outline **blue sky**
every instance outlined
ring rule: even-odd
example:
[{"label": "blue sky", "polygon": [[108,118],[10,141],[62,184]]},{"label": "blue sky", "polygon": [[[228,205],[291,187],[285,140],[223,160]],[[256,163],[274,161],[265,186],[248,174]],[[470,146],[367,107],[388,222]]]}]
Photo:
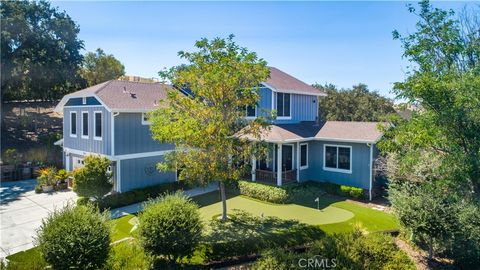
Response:
[{"label": "blue sky", "polygon": [[[52,4],[66,11],[80,27],[80,37],[85,43],[86,52],[101,48],[117,57],[125,66],[127,74],[148,77],[158,77],[157,72],[163,68],[177,65],[182,62],[177,55],[178,50],[192,50],[194,42],[200,38],[226,37],[231,33],[235,35],[238,43],[257,53],[270,64],[308,83],[331,83],[344,88],[361,82],[389,97],[394,97],[390,92],[393,82],[403,80],[408,63],[402,59],[402,50],[398,41],[392,40],[391,31],[396,29],[403,33],[414,30],[416,17],[406,11],[405,2],[191,2],[65,2],[59,1]],[[468,2],[434,2],[435,6],[459,10],[465,6]]]}]

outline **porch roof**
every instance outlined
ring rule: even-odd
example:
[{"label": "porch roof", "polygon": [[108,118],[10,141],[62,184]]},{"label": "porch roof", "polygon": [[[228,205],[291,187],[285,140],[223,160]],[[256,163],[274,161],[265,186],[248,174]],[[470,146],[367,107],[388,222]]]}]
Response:
[{"label": "porch roof", "polygon": [[263,130],[259,139],[252,136],[239,133],[238,137],[243,138],[248,140],[281,143],[313,140],[351,142],[366,143],[375,143],[380,139],[383,134],[378,128],[379,122],[358,122],[336,121],[329,121],[319,124],[315,122],[303,122],[296,124],[284,124],[270,125],[270,128]]}]

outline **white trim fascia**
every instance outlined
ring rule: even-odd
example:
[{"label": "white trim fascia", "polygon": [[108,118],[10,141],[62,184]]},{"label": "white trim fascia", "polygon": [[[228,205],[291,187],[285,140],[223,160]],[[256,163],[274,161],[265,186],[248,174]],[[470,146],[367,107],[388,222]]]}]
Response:
[{"label": "white trim fascia", "polygon": [[[299,154],[300,152],[299,161],[300,159],[299,163],[300,167],[299,165],[300,170],[308,169],[309,167],[309,157],[308,159],[309,151],[309,146],[307,142],[303,142],[305,143],[299,143],[299,149],[300,147]],[[306,145],[306,164],[305,166],[301,166],[301,147],[304,145]]]},{"label": "white trim fascia", "polygon": [[[373,144],[370,144],[370,155],[369,172],[369,191],[369,199],[371,202],[372,198],[372,192],[373,174]],[[367,146],[369,145],[368,143]]]},{"label": "white trim fascia", "polygon": [[[93,135],[94,140],[101,141],[102,141],[104,133],[103,120],[103,112],[101,111],[93,111],[93,132],[94,130]],[[100,123],[101,135],[100,137],[96,136],[96,131],[97,125],[96,114],[99,113],[100,113],[101,117],[100,119],[101,119]]]},{"label": "white trim fascia", "polygon": [[117,160],[116,163],[116,190],[117,192],[121,192],[121,160]]},{"label": "white trim fascia", "polygon": [[[89,112],[87,111],[81,111],[81,138],[84,139],[89,139]],[[87,135],[84,135],[83,130],[84,132],[84,117],[83,119],[85,112],[87,115]]]},{"label": "white trim fascia", "polygon": [[157,151],[140,153],[132,154],[118,155],[113,157],[117,160],[121,160],[132,159],[150,157],[157,156],[161,156],[176,150],[165,150],[163,151]]},{"label": "white trim fascia", "polygon": [[103,108],[103,106],[101,105],[79,105],[77,106],[64,106],[64,108],[74,108],[78,109],[89,108]]},{"label": "white trim fascia", "polygon": [[115,120],[115,116],[119,115],[119,113],[111,112],[111,127],[110,131],[111,137],[111,151],[110,151],[112,156],[116,155],[115,154],[115,126],[114,122]]},{"label": "white trim fascia", "polygon": [[331,138],[321,137],[316,137],[313,139],[320,141],[328,141],[337,142],[354,143],[374,143],[377,141],[365,140],[360,140],[342,139]]},{"label": "white trim fascia", "polygon": [[146,112],[142,112],[141,117],[141,124],[144,125],[151,125],[151,122],[149,121],[145,121],[144,119],[145,117],[143,116],[147,113]]},{"label": "white trim fascia", "polygon": [[108,155],[91,152],[75,149],[64,147],[64,149],[65,153],[70,154],[70,153],[83,156],[92,155],[94,155],[109,158],[107,159],[113,160],[111,156]]},{"label": "white trim fascia", "polygon": [[275,99],[275,92],[270,88],[269,88],[271,91],[271,111],[275,110],[275,101],[274,103]]},{"label": "white trim fascia", "polygon": [[[340,145],[328,144],[324,144],[323,147],[323,170],[328,171],[352,174],[352,169],[353,165],[352,158],[352,146],[346,145]],[[344,148],[349,148],[350,150],[350,168],[349,170],[343,169],[338,169],[339,147]],[[337,148],[337,168],[334,168],[326,167],[326,146],[335,147]]]},{"label": "white trim fascia", "polygon": [[277,89],[274,87],[264,82],[260,82],[266,87],[275,92],[287,93],[294,94],[308,95],[313,96],[327,96],[327,94],[325,93],[314,93],[306,92],[298,90],[290,89]]},{"label": "white trim fascia", "polygon": [[[69,133],[70,137],[77,138],[78,130],[77,119],[78,121],[78,115],[77,111],[70,111],[70,120],[69,118],[70,124]],[[73,112],[76,115],[75,120],[75,124],[76,130],[75,128],[76,133],[74,134],[72,134],[72,116]]]},{"label": "white trim fascia", "polygon": [[296,179],[298,183],[300,180],[301,161],[301,157],[300,144],[298,141],[296,144],[297,159],[296,160]]},{"label": "white trim fascia", "polygon": [[116,109],[112,110],[112,112],[119,113],[145,113],[153,111],[155,109],[149,109],[151,110],[145,109]]}]

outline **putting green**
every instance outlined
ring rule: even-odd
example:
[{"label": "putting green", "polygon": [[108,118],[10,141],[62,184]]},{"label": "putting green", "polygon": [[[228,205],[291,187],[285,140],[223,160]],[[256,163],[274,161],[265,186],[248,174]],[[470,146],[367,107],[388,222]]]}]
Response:
[{"label": "putting green", "polygon": [[[266,216],[274,216],[286,220],[297,220],[300,222],[313,225],[319,225],[343,222],[354,217],[353,213],[347,210],[331,206],[319,210],[295,204],[290,204],[280,205],[265,203],[240,196],[236,196],[227,200],[227,207],[228,211],[232,211],[234,209],[242,210],[257,216],[263,215]],[[221,213],[222,207],[221,201],[220,202],[200,208],[202,216],[205,220],[211,220],[212,217]]]}]

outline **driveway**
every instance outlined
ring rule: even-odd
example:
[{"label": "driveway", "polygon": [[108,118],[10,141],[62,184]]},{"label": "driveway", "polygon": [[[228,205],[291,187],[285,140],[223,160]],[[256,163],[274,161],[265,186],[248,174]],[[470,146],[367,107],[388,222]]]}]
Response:
[{"label": "driveway", "polygon": [[16,181],[12,182],[1,182],[0,193],[0,259],[8,255],[31,248],[33,244],[35,234],[40,225],[43,218],[47,217],[49,213],[56,209],[63,207],[69,201],[74,203],[77,197],[75,193],[70,190],[57,192],[36,194],[34,190],[37,181],[33,180]]}]

